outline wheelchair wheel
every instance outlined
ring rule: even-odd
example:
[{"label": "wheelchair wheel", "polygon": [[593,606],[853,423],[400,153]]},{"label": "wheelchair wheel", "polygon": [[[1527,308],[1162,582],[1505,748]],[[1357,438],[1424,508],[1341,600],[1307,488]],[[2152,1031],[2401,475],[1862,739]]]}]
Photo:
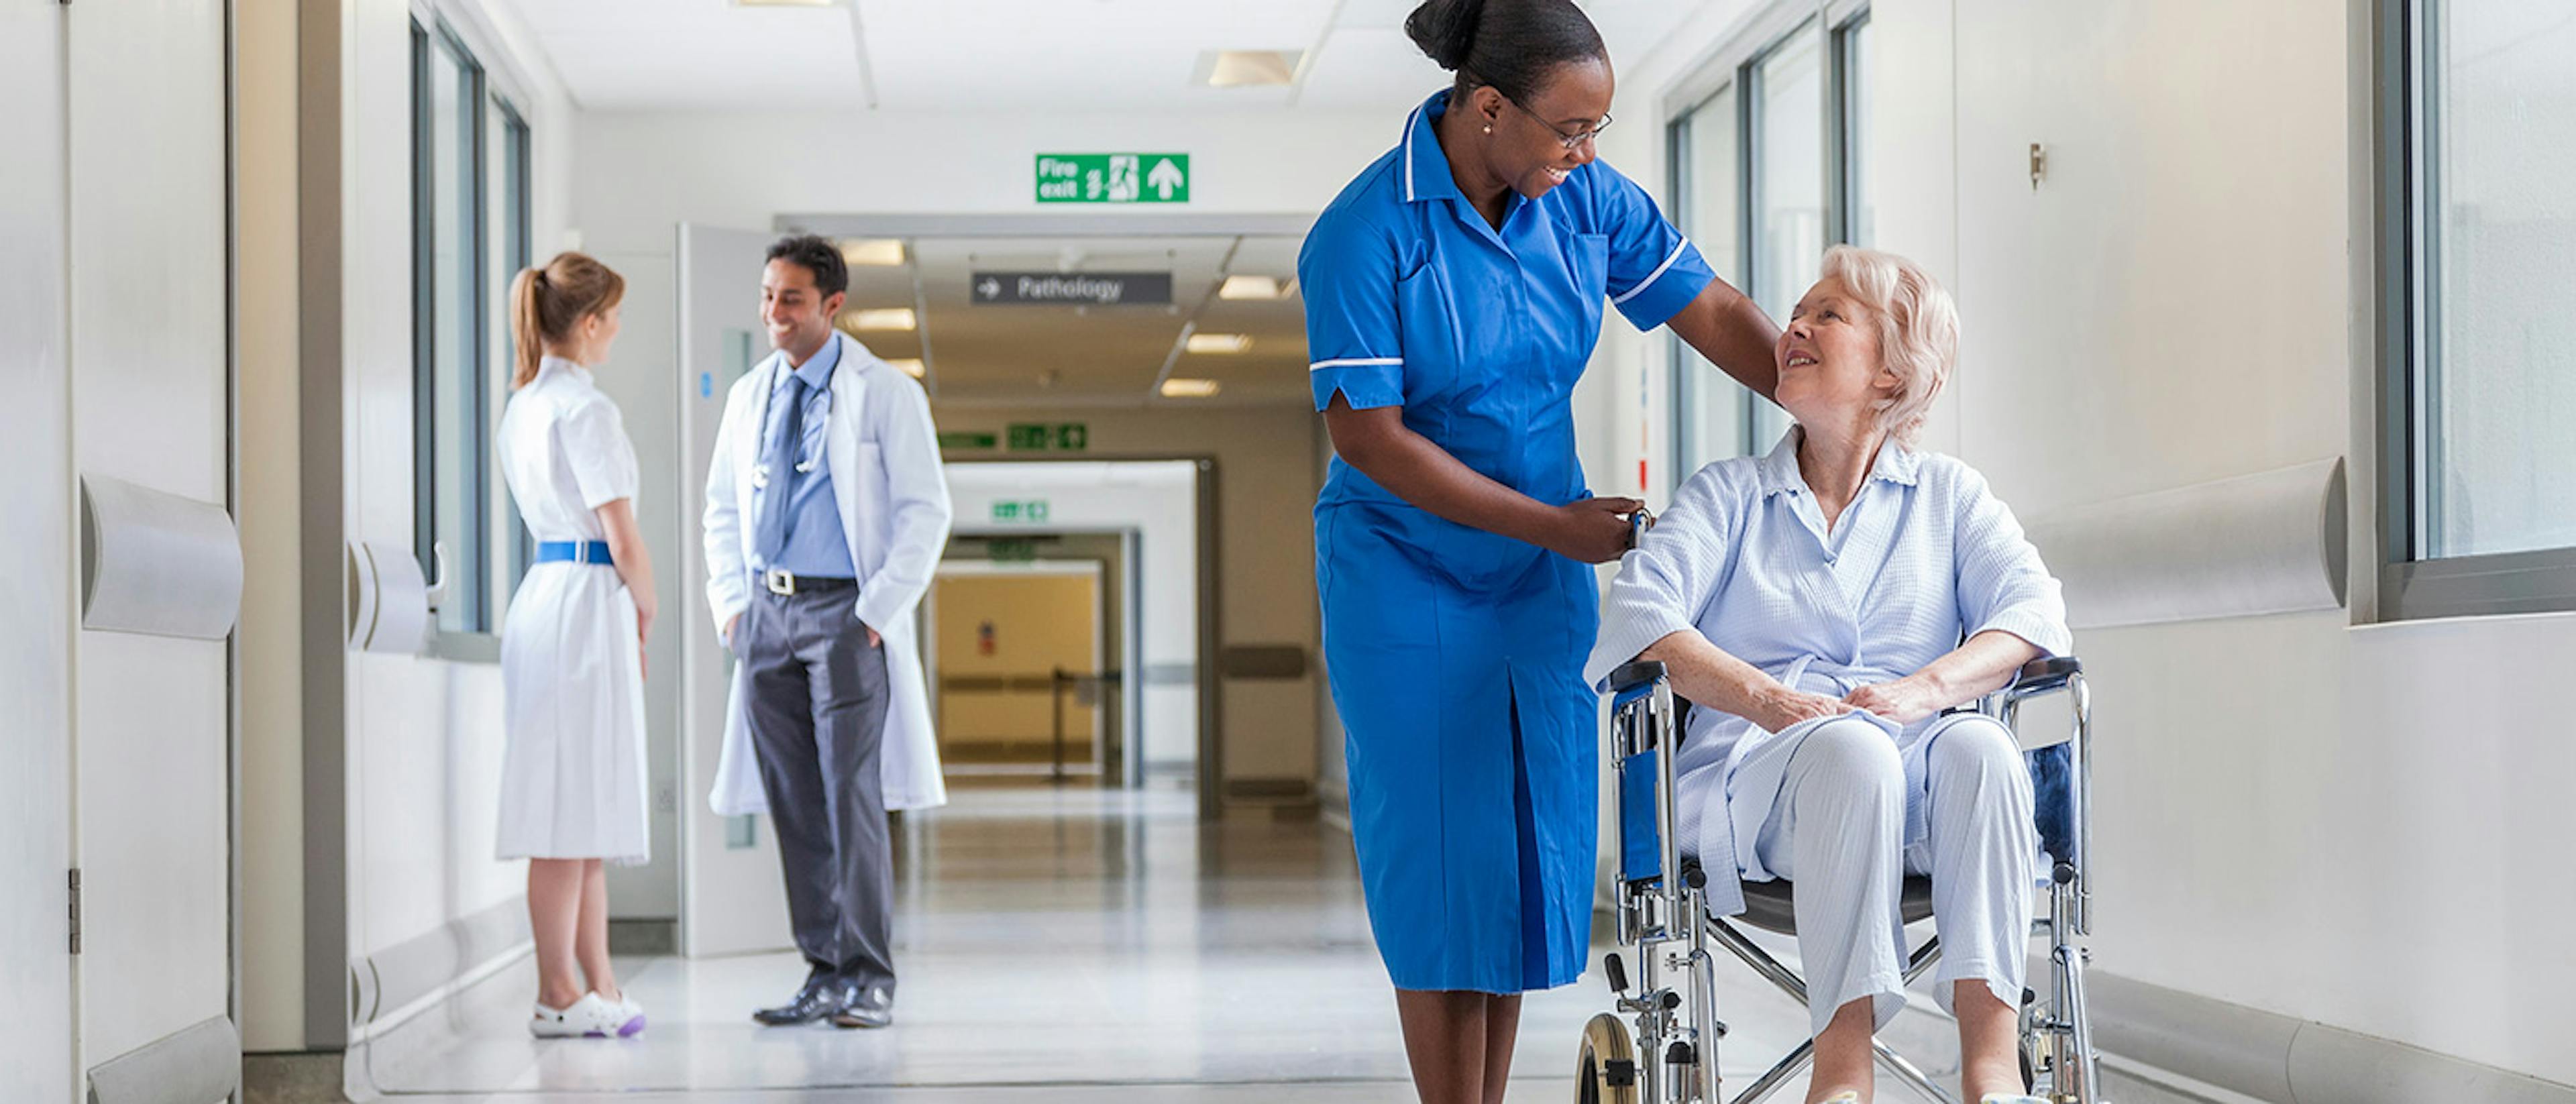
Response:
[{"label": "wheelchair wheel", "polygon": [[1593,1017],[1586,1025],[1579,1052],[1577,1074],[1577,1104],[1638,1104],[1638,1070],[1633,1045],[1626,1026],[1613,1014],[1601,1013]]}]

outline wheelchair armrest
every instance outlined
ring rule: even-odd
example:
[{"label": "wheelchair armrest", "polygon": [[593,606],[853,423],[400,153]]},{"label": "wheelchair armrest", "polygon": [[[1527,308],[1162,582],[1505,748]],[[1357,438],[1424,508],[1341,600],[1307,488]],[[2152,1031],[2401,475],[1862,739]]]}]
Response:
[{"label": "wheelchair armrest", "polygon": [[1611,673],[1608,680],[1609,688],[1613,694],[1623,694],[1628,691],[1643,686],[1648,686],[1667,677],[1665,665],[1661,661],[1637,660],[1620,666]]},{"label": "wheelchair armrest", "polygon": [[2072,656],[2055,656],[2036,659],[2024,665],[2008,689],[2011,696],[2018,699],[2044,694],[2063,688],[2072,677],[2082,672],[2082,664],[2079,658]]}]

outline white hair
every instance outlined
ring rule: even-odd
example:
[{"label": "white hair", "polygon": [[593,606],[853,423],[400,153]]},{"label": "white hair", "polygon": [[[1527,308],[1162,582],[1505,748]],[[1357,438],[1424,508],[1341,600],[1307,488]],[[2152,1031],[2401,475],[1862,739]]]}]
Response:
[{"label": "white hair", "polygon": [[1956,367],[1959,326],[1954,300],[1919,264],[1898,255],[1839,244],[1826,251],[1821,278],[1837,280],[1875,314],[1883,369],[1898,378],[1896,394],[1873,404],[1877,426],[1902,444],[1912,446],[1932,404]]}]

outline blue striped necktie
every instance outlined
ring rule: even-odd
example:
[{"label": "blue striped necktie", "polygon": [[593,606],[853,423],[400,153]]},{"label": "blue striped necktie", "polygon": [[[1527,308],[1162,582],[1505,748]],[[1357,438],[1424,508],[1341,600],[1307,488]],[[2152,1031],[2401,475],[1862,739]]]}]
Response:
[{"label": "blue striped necktie", "polygon": [[768,443],[761,465],[766,475],[756,526],[756,547],[766,565],[775,565],[786,545],[792,522],[791,506],[808,388],[803,378],[791,373],[777,400],[787,403],[776,434]]}]

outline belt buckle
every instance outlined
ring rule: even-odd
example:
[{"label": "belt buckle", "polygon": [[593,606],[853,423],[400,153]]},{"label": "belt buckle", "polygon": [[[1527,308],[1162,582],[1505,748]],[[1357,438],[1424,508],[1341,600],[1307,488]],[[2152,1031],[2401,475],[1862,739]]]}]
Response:
[{"label": "belt buckle", "polygon": [[791,596],[796,593],[795,576],[785,569],[772,568],[766,570],[763,577],[765,585],[771,593],[783,596]]}]

